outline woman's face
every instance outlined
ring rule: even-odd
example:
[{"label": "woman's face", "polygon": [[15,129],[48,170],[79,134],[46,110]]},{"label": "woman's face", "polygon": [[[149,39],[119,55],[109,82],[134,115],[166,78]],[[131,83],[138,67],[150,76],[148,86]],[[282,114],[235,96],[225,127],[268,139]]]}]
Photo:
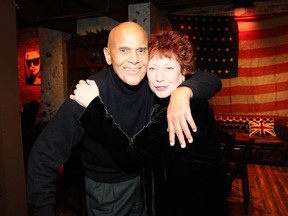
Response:
[{"label": "woman's face", "polygon": [[148,65],[147,75],[149,83],[150,89],[160,98],[165,98],[171,95],[176,88],[177,88],[179,84],[183,82],[185,78],[181,73],[181,67],[180,65],[173,55],[172,59],[164,57],[162,58],[156,57],[154,56],[153,58],[149,60]]}]

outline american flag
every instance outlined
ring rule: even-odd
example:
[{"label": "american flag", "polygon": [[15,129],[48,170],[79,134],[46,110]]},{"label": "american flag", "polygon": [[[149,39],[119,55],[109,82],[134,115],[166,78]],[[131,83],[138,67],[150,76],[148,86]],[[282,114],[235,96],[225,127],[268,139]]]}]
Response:
[{"label": "american flag", "polygon": [[[255,17],[249,20],[237,20],[238,28],[239,49],[238,58],[238,75],[236,78],[234,75],[227,79],[222,79],[222,90],[212,98],[210,102],[216,114],[250,115],[273,116],[288,116],[288,14],[271,17]],[[232,64],[228,74],[233,74],[234,70]],[[171,23],[173,30],[176,24]],[[181,30],[179,23],[177,29]],[[187,21],[185,21],[185,26],[188,26]],[[181,18],[183,21],[188,19]],[[236,54],[232,51],[232,55]]]},{"label": "american flag", "polygon": [[228,78],[237,77],[238,67],[238,28],[237,23],[234,17],[222,16],[180,16],[174,15],[169,17],[170,22],[173,30],[180,31],[188,35],[194,47],[194,51],[195,57],[194,57],[196,69],[216,74],[221,78]]},{"label": "american flag", "polygon": [[262,122],[264,121],[259,121],[253,122],[255,121],[250,121],[249,124],[249,136],[267,135],[276,136],[274,129],[274,123],[266,122],[268,123]]},{"label": "american flag", "polygon": [[274,116],[288,116],[288,15],[271,18],[266,18],[247,21],[238,20],[239,34],[238,77],[230,79],[222,79],[222,90],[210,101],[213,106],[215,113],[221,114],[222,113],[259,115]]}]

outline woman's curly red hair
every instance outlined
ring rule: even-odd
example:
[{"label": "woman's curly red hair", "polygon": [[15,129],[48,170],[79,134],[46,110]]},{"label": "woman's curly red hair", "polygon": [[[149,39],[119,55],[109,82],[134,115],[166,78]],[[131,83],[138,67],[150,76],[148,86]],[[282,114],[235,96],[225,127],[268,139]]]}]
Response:
[{"label": "woman's curly red hair", "polygon": [[190,41],[188,36],[180,32],[176,31],[169,30],[167,31],[162,31],[151,35],[149,42],[149,60],[155,56],[162,58],[164,57],[168,58],[172,58],[173,55],[179,63],[181,67],[181,72],[184,76],[193,74],[194,68],[194,64],[193,55],[194,57],[193,47]]}]

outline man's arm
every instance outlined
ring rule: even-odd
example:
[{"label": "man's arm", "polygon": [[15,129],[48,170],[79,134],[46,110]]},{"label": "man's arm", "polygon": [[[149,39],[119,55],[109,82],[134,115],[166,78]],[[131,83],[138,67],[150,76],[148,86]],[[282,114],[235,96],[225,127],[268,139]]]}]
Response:
[{"label": "man's arm", "polygon": [[220,78],[216,75],[200,71],[198,71],[192,76],[186,80],[173,92],[171,96],[170,101],[167,112],[167,116],[169,136],[170,144],[174,146],[175,140],[175,133],[182,147],[186,146],[184,134],[190,144],[193,142],[193,138],[190,132],[189,127],[194,131],[198,130],[192,117],[192,114],[190,108],[190,98],[196,99],[201,98],[205,99],[209,99],[212,97],[221,89],[222,85]]},{"label": "man's arm", "polygon": [[222,83],[220,79],[217,75],[211,73],[205,72],[199,70],[197,71],[196,71],[194,75],[192,75],[189,79],[185,80],[181,85],[180,83],[180,87],[183,86],[189,87],[192,91],[192,95],[193,99],[209,99],[213,97],[217,92],[221,90],[222,86]]},{"label": "man's arm", "polygon": [[[84,108],[72,101],[67,101],[59,110],[56,115],[44,129],[37,139],[33,146],[29,155],[27,174],[28,203],[33,207],[34,216],[55,216],[55,194],[56,192],[55,181],[58,169],[61,165],[67,161],[71,153],[72,147],[79,143],[82,138],[84,131],[77,122],[77,121]],[[79,115],[75,114],[79,113]]]}]

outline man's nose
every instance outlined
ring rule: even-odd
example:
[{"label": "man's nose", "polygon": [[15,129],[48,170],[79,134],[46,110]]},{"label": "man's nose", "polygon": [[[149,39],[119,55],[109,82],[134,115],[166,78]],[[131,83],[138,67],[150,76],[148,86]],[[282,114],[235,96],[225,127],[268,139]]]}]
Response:
[{"label": "man's nose", "polygon": [[129,58],[130,62],[132,62],[134,64],[138,62],[138,57],[137,52],[131,52]]}]

